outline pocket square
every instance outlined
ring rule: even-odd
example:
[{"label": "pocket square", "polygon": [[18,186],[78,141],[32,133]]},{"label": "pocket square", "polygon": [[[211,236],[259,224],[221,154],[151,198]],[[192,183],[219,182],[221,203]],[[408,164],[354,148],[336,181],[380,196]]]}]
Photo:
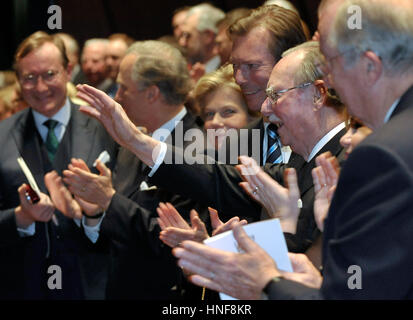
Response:
[{"label": "pocket square", "polygon": [[142,191],[156,190],[157,188],[158,187],[154,186],[149,187],[147,183],[145,182],[147,181],[142,181],[142,184],[141,182],[139,190]]}]

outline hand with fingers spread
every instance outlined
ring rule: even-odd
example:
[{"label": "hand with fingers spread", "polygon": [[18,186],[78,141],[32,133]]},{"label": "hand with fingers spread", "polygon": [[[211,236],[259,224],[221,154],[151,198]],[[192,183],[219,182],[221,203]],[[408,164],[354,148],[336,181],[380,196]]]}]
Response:
[{"label": "hand with fingers spread", "polygon": [[189,279],[193,283],[199,286],[206,287],[212,290],[222,292],[239,299],[260,299],[262,290],[269,281],[274,277],[281,275],[273,259],[257,244],[251,239],[247,235],[239,223],[233,229],[234,236],[239,246],[245,252],[241,253],[228,252],[209,247],[205,245],[190,241],[183,242],[181,246],[173,249],[173,254],[179,259],[177,264],[192,274]]},{"label": "hand with fingers spread", "polygon": [[75,198],[84,210],[86,212],[91,211],[96,214],[106,210],[109,206],[112,198],[115,193],[111,180],[111,172],[99,159],[96,166],[100,173],[100,175],[91,173],[85,162],[80,159],[72,159],[71,164],[69,164],[68,170],[63,171],[64,176],[63,180],[68,186],[69,191],[75,196]]},{"label": "hand with fingers spread", "polygon": [[122,106],[111,98],[105,93],[97,89],[87,85],[77,85],[78,92],[77,96],[91,105],[89,106],[81,106],[79,110],[95,118],[101,122],[114,140],[124,147],[132,151],[142,161],[149,166],[153,166],[160,151],[160,142],[147,135],[140,131],[132,121],[128,117]]},{"label": "hand with fingers spread", "polygon": [[262,204],[270,215],[274,218],[279,218],[284,232],[289,232],[295,234],[296,230],[297,222],[300,211],[299,205],[300,201],[300,193],[298,187],[296,172],[293,168],[286,169],[284,173],[284,180],[288,186],[286,189],[273,179],[258,166],[254,159],[244,156],[239,157],[241,164],[236,167],[245,181],[239,184],[247,193],[251,197]]},{"label": "hand with fingers spread", "polygon": [[[198,213],[194,210],[191,210],[190,216],[191,222],[191,226],[185,221],[173,205],[169,203],[161,203],[157,209],[158,215],[159,215],[158,222],[161,228],[160,239],[166,244],[171,247],[175,247],[186,240],[190,240],[198,242],[202,242],[209,237],[205,225],[199,217]],[[223,232],[230,230],[238,223],[242,225],[248,224],[246,220],[240,221],[238,217],[234,217],[225,223],[224,223],[219,219],[218,212],[212,208],[208,208],[210,214],[211,222],[213,229],[212,236],[216,235]]]},{"label": "hand with fingers spread", "polygon": [[39,195],[40,201],[35,204],[30,203],[27,199],[25,193],[26,188],[26,184],[22,184],[18,189],[18,193],[20,201],[20,205],[15,209],[16,223],[19,228],[26,228],[36,221],[43,222],[47,222],[52,219],[54,212],[55,208],[52,201],[50,200],[49,196],[41,192]]},{"label": "hand with fingers spread", "polygon": [[134,141],[136,135],[139,131],[136,127],[130,120],[120,104],[115,101],[102,91],[85,84],[83,85],[77,85],[77,97],[87,102],[91,106],[81,106],[79,110],[95,118],[101,122],[112,137],[116,141],[122,146],[126,147]]},{"label": "hand with fingers spread", "polygon": [[200,242],[209,237],[205,225],[200,218],[196,210],[191,210],[190,214],[191,226],[185,221],[173,205],[169,203],[160,203],[157,212],[159,216],[158,221],[162,231],[160,233],[160,239],[167,245],[173,248],[179,245],[185,240],[190,240]]},{"label": "hand with fingers spread", "polygon": [[319,230],[323,231],[324,220],[327,216],[331,201],[335,191],[340,171],[339,164],[336,157],[332,156],[330,152],[326,152],[317,157],[316,160],[317,167],[312,170],[312,174],[314,183],[315,194],[314,209],[314,214],[316,223]]},{"label": "hand with fingers spread", "polygon": [[218,215],[218,211],[210,207],[208,207],[209,212],[211,221],[212,229],[213,227],[212,236],[213,236],[233,229],[238,223],[242,225],[246,225],[248,222],[244,219],[240,221],[239,217],[234,217],[229,220],[225,223],[221,221]]}]

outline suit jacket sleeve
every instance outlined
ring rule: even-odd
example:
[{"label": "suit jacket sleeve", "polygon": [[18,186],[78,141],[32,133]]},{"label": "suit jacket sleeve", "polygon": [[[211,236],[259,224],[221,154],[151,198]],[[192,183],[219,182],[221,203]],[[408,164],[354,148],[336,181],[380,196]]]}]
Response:
[{"label": "suit jacket sleeve", "polygon": [[[412,295],[412,283],[405,279],[411,279],[411,267],[413,263],[413,251],[411,243],[405,243],[410,239],[413,228],[412,210],[413,204],[413,178],[408,168],[411,164],[404,162],[401,157],[387,148],[383,148],[376,144],[364,144],[353,151],[343,168],[325,225],[323,249],[324,271],[324,279],[322,287],[323,296],[330,299],[398,299]],[[353,265],[360,268],[361,273],[348,268]],[[361,289],[353,288],[358,283]]]},{"label": "suit jacket sleeve", "polygon": [[115,241],[123,243],[128,243],[133,237],[138,237],[139,241],[146,243],[157,252],[162,245],[161,241],[158,238],[160,231],[155,218],[151,216],[151,212],[140,206],[134,201],[118,193],[115,193],[101,225],[101,233]]},{"label": "suit jacket sleeve", "polygon": [[[239,185],[242,180],[234,166],[221,164],[189,164],[184,162],[183,164],[162,164],[150,179],[150,182],[184,196],[195,200],[206,206],[212,207],[218,210],[221,218],[226,219],[236,216],[250,220],[259,220],[261,207],[258,203],[252,201]],[[176,155],[183,152],[168,145],[168,153],[172,153],[169,159],[175,159]]]},{"label": "suit jacket sleeve", "polygon": [[13,209],[1,210],[0,213],[0,247],[2,247],[15,244],[21,240],[20,236],[18,235],[16,222],[15,218],[14,207]]},{"label": "suit jacket sleeve", "polygon": [[267,294],[269,300],[319,300],[323,298],[321,294],[320,290],[308,287],[301,284],[297,282],[285,279],[281,279],[280,281],[276,282],[272,281],[269,285],[268,289]]}]

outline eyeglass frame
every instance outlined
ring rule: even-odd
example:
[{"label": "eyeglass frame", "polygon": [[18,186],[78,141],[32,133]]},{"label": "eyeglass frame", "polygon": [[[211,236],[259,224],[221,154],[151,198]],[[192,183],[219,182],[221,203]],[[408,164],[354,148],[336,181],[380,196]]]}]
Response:
[{"label": "eyeglass frame", "polygon": [[[265,91],[266,95],[271,102],[272,104],[276,104],[278,100],[282,95],[280,94],[283,94],[287,92],[295,89],[299,89],[304,88],[313,84],[313,82],[307,82],[297,86],[286,89],[276,91],[275,92],[273,87],[268,87]],[[275,98],[270,95],[277,95],[277,97]]]},{"label": "eyeglass frame", "polygon": [[[27,89],[30,89],[35,87],[38,81],[38,78],[41,77],[43,81],[44,82],[49,85],[54,83],[56,79],[60,72],[59,70],[54,70],[50,69],[45,72],[41,74],[36,74],[30,73],[23,76],[23,75],[19,77],[21,84],[21,86]],[[48,73],[52,72],[53,74],[51,75]],[[32,79],[29,79],[30,76],[32,76]]]}]

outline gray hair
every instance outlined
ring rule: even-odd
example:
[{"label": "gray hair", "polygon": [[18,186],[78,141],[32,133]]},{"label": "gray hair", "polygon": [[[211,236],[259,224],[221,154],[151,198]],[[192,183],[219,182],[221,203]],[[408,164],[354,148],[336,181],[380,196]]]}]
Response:
[{"label": "gray hair", "polygon": [[[283,58],[295,52],[299,51],[303,51],[305,55],[298,68],[295,73],[294,80],[294,85],[298,85],[309,82],[313,83],[314,81],[323,79],[323,74],[319,70],[318,66],[324,62],[323,56],[320,50],[319,41],[308,41],[304,43],[289,49],[282,53],[282,58]],[[327,105],[339,107],[343,105],[334,89],[330,87],[327,92]]]},{"label": "gray hair", "polygon": [[106,47],[108,45],[109,41],[108,39],[100,38],[91,38],[93,39],[88,39],[84,44],[84,48],[89,47],[87,46],[95,45],[97,44],[102,45]]},{"label": "gray hair", "polygon": [[167,104],[172,105],[179,105],[185,102],[187,95],[191,88],[191,84],[187,64],[185,59],[179,50],[168,44],[160,41],[151,40],[141,41],[136,42],[127,50],[126,55],[134,53],[138,58],[133,67],[131,73],[132,80],[137,83],[139,89],[142,90],[152,85],[156,85],[159,89]]},{"label": "gray hair", "polygon": [[289,49],[282,53],[282,58],[283,58],[294,52],[301,51],[305,51],[305,56],[300,66],[295,74],[294,80],[294,84],[297,85],[308,82],[314,82],[315,80],[322,79],[323,76],[316,66],[321,64],[323,60],[323,57],[320,51],[319,45],[318,41],[308,41],[304,43]]},{"label": "gray hair", "polygon": [[[333,27],[331,34],[328,40],[331,46],[335,47],[345,58],[345,62],[349,66],[353,65],[358,59],[361,53],[367,51],[372,51],[380,57],[383,63],[384,69],[388,74],[400,74],[409,70],[413,67],[413,16],[411,12],[402,6],[395,5],[393,1],[361,0],[347,0],[339,9]],[[347,10],[351,6],[359,6],[362,13],[362,29],[350,29],[347,24],[348,16]]]},{"label": "gray hair", "polygon": [[225,13],[220,9],[215,7],[210,4],[206,3],[202,3],[193,7],[189,10],[187,14],[187,18],[195,14],[199,15],[197,27],[198,31],[202,32],[206,30],[210,30],[216,33],[218,32],[217,23],[225,17]]}]

